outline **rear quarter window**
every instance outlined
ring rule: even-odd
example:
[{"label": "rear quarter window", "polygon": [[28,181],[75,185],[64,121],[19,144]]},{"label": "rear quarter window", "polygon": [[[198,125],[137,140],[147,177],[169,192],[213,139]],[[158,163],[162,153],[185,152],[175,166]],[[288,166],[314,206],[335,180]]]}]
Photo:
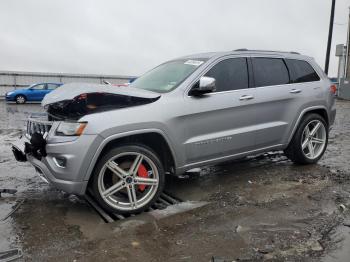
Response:
[{"label": "rear quarter window", "polygon": [[283,59],[277,58],[262,58],[258,57],[256,58],[252,58],[253,69],[254,71],[255,86],[258,87],[278,85],[281,85],[290,83],[289,73],[287,68]]},{"label": "rear quarter window", "polygon": [[313,68],[308,62],[301,60],[290,59],[286,59],[286,62],[290,70],[291,74],[291,79],[293,83],[298,83],[309,82],[318,81],[321,79]]}]

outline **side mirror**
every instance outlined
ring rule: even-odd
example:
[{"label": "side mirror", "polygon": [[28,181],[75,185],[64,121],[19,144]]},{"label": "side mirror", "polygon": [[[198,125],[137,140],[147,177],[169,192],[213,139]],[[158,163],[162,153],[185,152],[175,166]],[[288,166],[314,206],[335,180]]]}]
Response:
[{"label": "side mirror", "polygon": [[215,78],[210,77],[202,76],[197,84],[192,89],[190,93],[190,95],[199,96],[204,94],[209,93],[216,91],[216,82]]}]

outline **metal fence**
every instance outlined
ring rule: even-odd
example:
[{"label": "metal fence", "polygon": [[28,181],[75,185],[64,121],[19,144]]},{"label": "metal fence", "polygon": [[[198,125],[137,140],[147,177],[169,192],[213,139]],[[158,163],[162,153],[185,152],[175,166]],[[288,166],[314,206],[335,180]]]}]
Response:
[{"label": "metal fence", "polygon": [[11,71],[0,71],[0,97],[4,97],[5,93],[11,90],[26,87],[32,84],[37,83],[53,82],[58,83],[82,82],[93,83],[101,83],[105,80],[113,84],[123,84],[129,81],[131,79],[136,77],[132,76],[108,75],[81,74],[54,73],[23,72]]}]

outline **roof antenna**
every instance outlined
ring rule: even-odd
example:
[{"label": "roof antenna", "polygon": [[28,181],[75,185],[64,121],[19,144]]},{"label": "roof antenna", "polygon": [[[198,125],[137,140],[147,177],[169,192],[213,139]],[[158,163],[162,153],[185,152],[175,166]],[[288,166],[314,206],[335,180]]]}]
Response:
[{"label": "roof antenna", "polygon": [[111,83],[106,80],[102,80],[103,83],[107,85],[111,85]]}]

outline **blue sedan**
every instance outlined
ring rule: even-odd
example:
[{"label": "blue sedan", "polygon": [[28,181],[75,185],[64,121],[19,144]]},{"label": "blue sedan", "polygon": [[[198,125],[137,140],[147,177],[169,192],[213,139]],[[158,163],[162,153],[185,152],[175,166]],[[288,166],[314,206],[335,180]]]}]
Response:
[{"label": "blue sedan", "polygon": [[27,88],[21,89],[16,89],[7,93],[5,97],[7,102],[8,101],[12,101],[17,103],[18,104],[23,104],[27,102],[28,101],[41,101],[44,97],[44,96],[52,91],[58,87],[62,85],[62,83],[38,83],[32,85]]}]

